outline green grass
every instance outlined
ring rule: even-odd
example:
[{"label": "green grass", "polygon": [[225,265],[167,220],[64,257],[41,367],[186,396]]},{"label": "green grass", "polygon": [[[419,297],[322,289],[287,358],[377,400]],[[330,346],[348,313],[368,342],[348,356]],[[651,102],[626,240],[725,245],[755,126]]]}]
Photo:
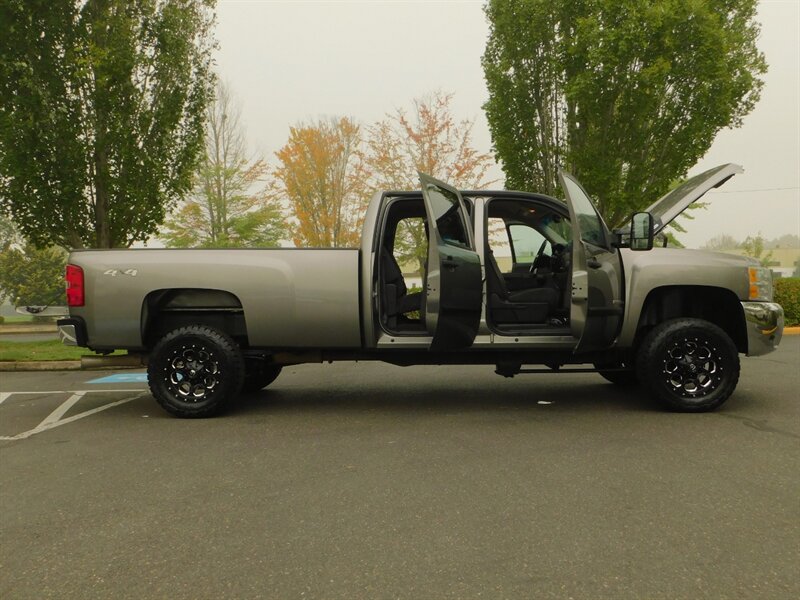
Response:
[{"label": "green grass", "polygon": [[19,324],[30,323],[34,320],[32,316],[18,315],[11,316],[7,316],[3,317],[3,323],[8,324]]},{"label": "green grass", "polygon": [[[0,344],[0,361],[46,361],[69,360],[79,360],[82,355],[94,355],[91,351],[85,348],[72,346],[65,346],[58,340],[53,340],[29,342],[19,342],[2,340]],[[119,351],[113,354],[125,354]]]}]

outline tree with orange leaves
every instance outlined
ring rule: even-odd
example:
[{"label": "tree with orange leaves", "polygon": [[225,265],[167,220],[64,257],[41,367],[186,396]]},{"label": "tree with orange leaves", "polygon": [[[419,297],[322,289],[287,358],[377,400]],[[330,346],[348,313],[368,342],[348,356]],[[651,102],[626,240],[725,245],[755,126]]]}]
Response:
[{"label": "tree with orange leaves", "polygon": [[[438,92],[414,100],[411,114],[400,108],[368,129],[365,163],[370,173],[371,190],[392,189],[418,189],[417,170],[431,175],[461,189],[484,189],[494,182],[487,180],[488,172],[495,162],[490,154],[480,152],[473,146],[472,135],[474,120],[455,120],[451,108],[452,94]],[[422,222],[406,220],[401,224],[395,244],[397,258],[402,262],[416,260],[422,273],[426,265],[427,241]]]},{"label": "tree with orange leaves", "polygon": [[278,186],[277,193],[290,201],[298,222],[295,228],[294,239],[296,245],[318,247],[354,247],[360,243],[360,229],[368,197],[365,172],[360,147],[362,143],[360,126],[348,117],[321,120],[307,124],[302,123],[290,128],[289,140],[276,154],[280,164],[274,172]]}]

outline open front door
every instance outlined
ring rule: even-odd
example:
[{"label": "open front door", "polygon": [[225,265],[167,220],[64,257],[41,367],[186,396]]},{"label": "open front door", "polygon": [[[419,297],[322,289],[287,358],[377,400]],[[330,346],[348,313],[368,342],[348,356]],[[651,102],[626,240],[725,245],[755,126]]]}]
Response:
[{"label": "open front door", "polygon": [[624,312],[624,292],[622,286],[622,268],[618,250],[611,245],[610,234],[590,199],[577,180],[566,172],[559,170],[559,179],[566,196],[573,234],[572,247],[572,273],[570,318],[572,334],[579,339],[575,352],[595,350],[608,348],[619,332]]},{"label": "open front door", "polygon": [[473,342],[479,327],[482,302],[482,278],[480,260],[474,249],[474,243],[469,219],[463,199],[457,190],[421,172],[419,176],[423,194],[429,231],[428,258],[428,270],[425,294],[425,321],[427,329],[432,336],[431,350],[453,350],[469,347]]}]

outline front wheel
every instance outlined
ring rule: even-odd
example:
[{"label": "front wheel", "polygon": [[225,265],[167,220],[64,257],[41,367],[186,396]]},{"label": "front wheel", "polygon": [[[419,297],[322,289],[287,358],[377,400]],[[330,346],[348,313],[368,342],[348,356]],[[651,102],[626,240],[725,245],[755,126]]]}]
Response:
[{"label": "front wheel", "polygon": [[637,373],[640,382],[649,387],[659,400],[672,409],[681,412],[704,412],[714,410],[723,404],[733,392],[738,382],[740,367],[737,349],[728,335],[719,327],[704,320],[692,318],[667,320],[653,328],[643,340],[637,359]]},{"label": "front wheel", "polygon": [[168,412],[181,418],[201,418],[217,414],[239,395],[244,381],[244,362],[239,346],[228,334],[206,326],[194,325],[178,328],[168,333],[158,341],[150,355],[148,363],[148,381],[150,389],[157,402]]}]

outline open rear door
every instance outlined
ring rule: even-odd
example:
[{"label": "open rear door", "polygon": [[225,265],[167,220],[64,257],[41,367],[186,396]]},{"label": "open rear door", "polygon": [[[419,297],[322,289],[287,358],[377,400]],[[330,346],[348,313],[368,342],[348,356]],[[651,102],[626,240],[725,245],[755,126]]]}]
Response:
[{"label": "open rear door", "polygon": [[454,350],[469,347],[473,342],[479,327],[482,302],[482,278],[480,260],[476,252],[469,219],[464,202],[458,190],[425,174],[419,173],[429,227],[428,270],[425,294],[425,320],[427,329],[432,336],[431,350]]}]

